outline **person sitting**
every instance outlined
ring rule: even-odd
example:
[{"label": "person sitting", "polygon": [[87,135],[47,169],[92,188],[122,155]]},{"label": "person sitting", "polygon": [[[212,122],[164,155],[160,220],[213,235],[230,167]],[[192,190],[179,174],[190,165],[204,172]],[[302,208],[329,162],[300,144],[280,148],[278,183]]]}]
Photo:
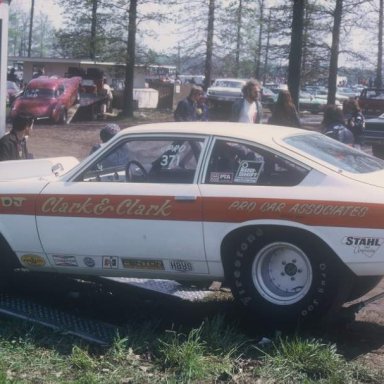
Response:
[{"label": "person sitting", "polygon": [[352,132],[346,127],[342,110],[335,105],[327,105],[325,109],[322,123],[323,129],[323,133],[328,136],[343,143],[348,145],[353,146],[354,142],[354,138]]}]

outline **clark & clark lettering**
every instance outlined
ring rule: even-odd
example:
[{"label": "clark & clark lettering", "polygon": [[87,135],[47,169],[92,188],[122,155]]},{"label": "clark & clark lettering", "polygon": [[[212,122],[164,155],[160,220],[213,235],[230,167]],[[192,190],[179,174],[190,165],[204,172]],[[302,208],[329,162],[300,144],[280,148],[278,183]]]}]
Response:
[{"label": "clark & clark lettering", "polygon": [[114,203],[108,198],[101,198],[97,199],[89,197],[80,202],[67,201],[64,197],[50,197],[41,204],[41,213],[48,215],[65,215],[69,214],[82,216],[83,215],[99,216],[108,215],[108,213],[113,213],[113,216],[144,216],[167,217],[172,213],[172,209],[171,200],[167,199],[160,204],[151,204],[143,202],[141,199],[125,199],[118,203]]}]

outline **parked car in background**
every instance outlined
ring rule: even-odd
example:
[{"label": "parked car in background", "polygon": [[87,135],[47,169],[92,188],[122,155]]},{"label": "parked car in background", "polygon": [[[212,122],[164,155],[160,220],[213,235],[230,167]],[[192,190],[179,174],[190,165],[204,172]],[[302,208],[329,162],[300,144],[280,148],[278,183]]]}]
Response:
[{"label": "parked car in background", "polygon": [[348,97],[348,99],[354,99],[358,97],[360,95],[361,91],[358,91],[358,90],[351,87],[338,87],[337,90],[337,94],[343,96]]},{"label": "parked car in background", "polygon": [[31,80],[26,87],[21,96],[18,97],[13,104],[11,111],[11,118],[21,115],[27,115],[35,117],[37,119],[47,119],[53,123],[66,124],[68,117],[68,111],[75,103],[79,101],[79,86],[81,81],[81,77],[64,78],[54,76],[50,77],[46,76],[41,76]]},{"label": "parked car in background", "polygon": [[263,107],[271,109],[278,97],[278,93],[277,93],[273,91],[269,88],[265,86],[262,86],[261,91],[261,102],[263,106]]},{"label": "parked car in background", "polygon": [[[0,269],[2,282],[25,269],[34,272],[57,273],[84,276],[132,277],[150,279],[172,279],[206,284],[212,281],[223,281],[230,287],[236,301],[246,309],[249,317],[255,320],[260,319],[277,326],[295,326],[318,320],[327,314],[329,319],[344,302],[360,297],[376,285],[384,274],[384,161],[345,145],[318,132],[260,124],[256,130],[254,124],[219,122],[168,122],[130,127],[117,134],[100,149],[80,162],[62,160],[44,165],[27,160],[0,163],[1,192],[0,199]],[[63,174],[67,163],[70,169]]]},{"label": "parked car in background", "polygon": [[7,80],[7,95],[6,104],[7,106],[11,106],[14,101],[22,92],[20,88],[15,82]]},{"label": "parked car in background", "polygon": [[323,112],[327,104],[327,100],[323,98],[319,98],[309,93],[304,91],[300,91],[299,102],[299,109],[301,112],[306,111],[315,114],[319,114],[317,113]]},{"label": "parked car in background", "polygon": [[366,88],[361,91],[359,98],[359,103],[360,107],[365,115],[379,115],[384,113],[384,89],[372,88]]},{"label": "parked car in background", "polygon": [[377,157],[384,159],[384,114],[377,117],[371,118],[365,120],[365,127],[363,135],[363,139],[364,143],[372,146],[372,153]]},{"label": "parked car in background", "polygon": [[208,101],[213,108],[227,107],[231,104],[237,100],[241,99],[243,97],[242,92],[242,88],[247,81],[243,79],[225,78],[220,79],[216,79],[212,85],[212,86],[207,89],[207,97]]}]

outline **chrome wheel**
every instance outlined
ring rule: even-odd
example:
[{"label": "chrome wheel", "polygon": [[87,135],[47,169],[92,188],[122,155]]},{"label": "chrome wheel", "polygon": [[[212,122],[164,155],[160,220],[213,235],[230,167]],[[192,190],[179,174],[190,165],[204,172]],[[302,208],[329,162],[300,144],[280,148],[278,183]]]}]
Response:
[{"label": "chrome wheel", "polygon": [[292,244],[283,242],[273,242],[259,250],[252,264],[252,277],[253,283],[260,295],[269,302],[280,305],[291,305],[301,300],[309,292],[313,279],[312,266],[306,254],[299,248]]}]

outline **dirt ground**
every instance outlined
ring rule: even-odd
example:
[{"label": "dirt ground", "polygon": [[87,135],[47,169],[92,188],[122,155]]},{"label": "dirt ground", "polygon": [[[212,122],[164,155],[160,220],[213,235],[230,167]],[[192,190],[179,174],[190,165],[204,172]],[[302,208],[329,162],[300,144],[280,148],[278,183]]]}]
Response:
[{"label": "dirt ground", "polygon": [[[172,121],[172,114],[168,112],[143,112],[135,112],[135,119],[119,119],[112,115],[104,121],[88,122],[75,122],[65,125],[35,124],[32,135],[28,140],[29,151],[37,158],[70,155],[82,159],[87,156],[92,145],[99,141],[99,131],[107,122],[115,122],[122,128],[134,125],[156,121]],[[384,369],[384,298],[374,303],[371,303],[357,314],[355,320],[331,333],[331,337],[336,343],[343,355],[349,359],[357,358],[374,367]],[[381,283],[367,296],[384,291],[384,279]]]}]

